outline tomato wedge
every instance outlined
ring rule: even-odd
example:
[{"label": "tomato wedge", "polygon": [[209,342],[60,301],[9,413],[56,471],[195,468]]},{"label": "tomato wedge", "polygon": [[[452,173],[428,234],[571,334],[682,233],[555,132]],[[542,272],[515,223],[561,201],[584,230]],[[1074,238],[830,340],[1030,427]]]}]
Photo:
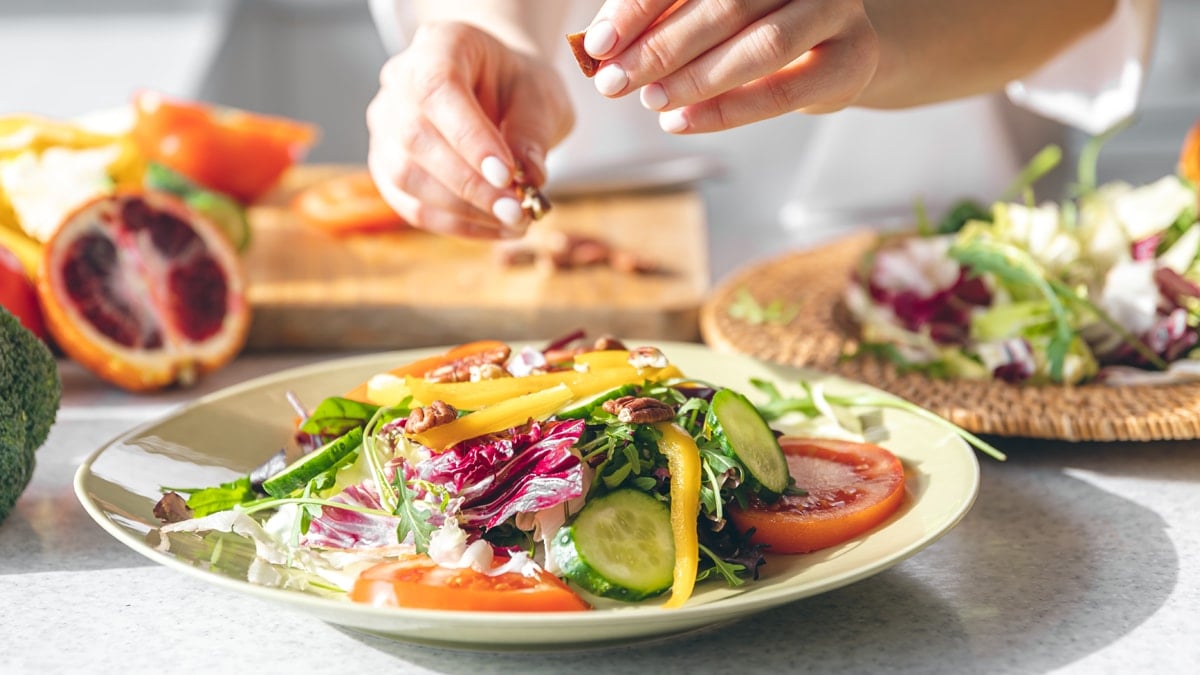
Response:
[{"label": "tomato wedge", "polygon": [[343,235],[405,229],[408,225],[383,199],[368,172],[356,171],[321,181],[301,191],[292,201],[291,208],[305,223],[336,235]]},{"label": "tomato wedge", "polygon": [[556,612],[589,610],[589,605],[555,576],[543,570],[535,578],[512,571],[490,576],[471,569],[450,569],[439,566],[426,556],[417,555],[398,561],[374,566],[361,573],[348,596],[354,601],[380,607],[392,607],[472,611]]},{"label": "tomato wedge", "polygon": [[136,115],[132,136],[139,150],[148,158],[172,169],[209,189],[226,194],[243,203],[252,203],[273,186],[287,169],[300,159],[318,137],[316,126],[286,118],[168,98],[156,92],[144,91],[134,95],[133,104]]},{"label": "tomato wedge", "polygon": [[785,495],[770,505],[754,498],[746,509],[734,508],[729,512],[730,519],[742,532],[754,527],[753,542],[768,545],[770,553],[805,553],[837,545],[865,533],[890,517],[903,502],[905,482],[903,466],[894,454],[876,445],[837,440],[783,437],[780,442],[797,487],[806,491],[805,495]]}]

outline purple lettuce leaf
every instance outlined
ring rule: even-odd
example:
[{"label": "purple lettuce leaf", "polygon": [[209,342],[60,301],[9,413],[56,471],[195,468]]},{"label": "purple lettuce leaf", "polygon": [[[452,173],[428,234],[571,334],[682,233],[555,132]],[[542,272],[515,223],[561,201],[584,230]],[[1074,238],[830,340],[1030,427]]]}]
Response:
[{"label": "purple lettuce leaf", "polygon": [[579,497],[583,492],[583,472],[580,458],[571,451],[583,432],[583,420],[541,422],[533,421],[502,433],[490,434],[462,442],[417,464],[414,477],[442,487],[462,501],[458,519],[463,527],[489,528],[496,527],[518,513],[539,511]]}]

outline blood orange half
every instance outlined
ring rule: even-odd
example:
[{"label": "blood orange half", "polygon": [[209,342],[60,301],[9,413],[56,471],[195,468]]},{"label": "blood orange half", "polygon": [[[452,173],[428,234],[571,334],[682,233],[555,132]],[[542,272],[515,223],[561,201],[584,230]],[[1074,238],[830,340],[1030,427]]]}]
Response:
[{"label": "blood orange half", "polygon": [[147,192],[111,194],[88,202],[71,213],[45,248],[38,278],[38,293],[50,333],[65,353],[102,378],[130,391],[150,391],[174,384],[189,385],[198,377],[225,364],[239,352],[246,339],[250,313],[245,297],[245,281],[235,249],[218,227],[167,193]]}]

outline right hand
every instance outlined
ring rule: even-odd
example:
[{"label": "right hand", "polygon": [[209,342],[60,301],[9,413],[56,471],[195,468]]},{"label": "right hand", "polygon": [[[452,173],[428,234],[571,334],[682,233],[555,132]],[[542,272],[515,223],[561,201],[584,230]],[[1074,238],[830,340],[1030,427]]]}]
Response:
[{"label": "right hand", "polygon": [[530,221],[521,209],[513,178],[520,169],[525,183],[539,187],[545,183],[545,153],[564,138],[574,124],[574,115],[562,80],[551,65],[530,54],[513,50],[480,28],[461,23],[448,22],[423,25],[407,49],[388,61],[381,70],[381,87],[366,111],[370,139],[368,163],[373,178],[385,200],[412,225],[435,233],[484,238],[522,236]]}]

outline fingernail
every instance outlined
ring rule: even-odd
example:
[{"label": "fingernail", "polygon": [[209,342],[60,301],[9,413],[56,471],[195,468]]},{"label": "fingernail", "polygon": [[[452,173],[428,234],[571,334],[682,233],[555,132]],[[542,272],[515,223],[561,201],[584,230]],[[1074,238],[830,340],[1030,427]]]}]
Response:
[{"label": "fingernail", "polygon": [[682,110],[677,109],[660,113],[659,118],[659,125],[662,130],[669,133],[678,133],[688,129],[688,122]]},{"label": "fingernail", "polygon": [[586,29],[584,43],[585,51],[594,58],[601,58],[616,45],[618,37],[614,27],[609,21],[603,20]]},{"label": "fingernail", "polygon": [[629,81],[627,73],[617,64],[610,64],[601,68],[596,74],[594,78],[595,87],[600,94],[607,96],[612,96],[621,92],[627,85]]},{"label": "fingernail", "polygon": [[641,103],[646,109],[657,111],[662,110],[667,107],[669,102],[664,87],[658,83],[652,83],[643,87],[640,91],[640,97]]},{"label": "fingernail", "polygon": [[525,215],[520,203],[516,199],[509,197],[502,197],[494,202],[492,209],[493,215],[505,225],[510,228],[514,228],[518,226],[523,222]]},{"label": "fingernail", "polygon": [[488,156],[481,161],[481,172],[487,182],[497,189],[501,189],[509,186],[512,182],[513,178],[510,170],[499,158],[492,156]]}]

